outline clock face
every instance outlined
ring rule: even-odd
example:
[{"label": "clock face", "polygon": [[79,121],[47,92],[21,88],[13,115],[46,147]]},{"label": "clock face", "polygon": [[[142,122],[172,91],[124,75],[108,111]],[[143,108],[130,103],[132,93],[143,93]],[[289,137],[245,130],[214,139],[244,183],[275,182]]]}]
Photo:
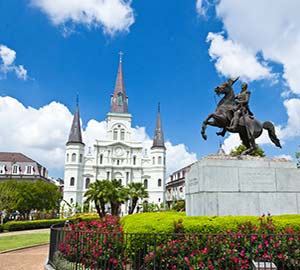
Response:
[{"label": "clock face", "polygon": [[115,154],[118,156],[122,156],[124,152],[123,148],[119,146],[115,148]]}]

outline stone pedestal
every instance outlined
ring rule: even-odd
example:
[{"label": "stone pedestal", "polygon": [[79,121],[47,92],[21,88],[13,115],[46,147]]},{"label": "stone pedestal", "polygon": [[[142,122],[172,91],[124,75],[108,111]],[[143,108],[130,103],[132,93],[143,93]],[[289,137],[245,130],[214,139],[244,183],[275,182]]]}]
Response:
[{"label": "stone pedestal", "polygon": [[192,165],[191,169],[186,177],[186,212],[188,216],[214,216],[237,215],[253,215],[258,216],[269,213],[273,215],[286,214],[300,214],[300,169],[297,169],[294,163],[285,159],[262,158],[246,156],[241,158],[222,155],[213,155],[203,158]]}]

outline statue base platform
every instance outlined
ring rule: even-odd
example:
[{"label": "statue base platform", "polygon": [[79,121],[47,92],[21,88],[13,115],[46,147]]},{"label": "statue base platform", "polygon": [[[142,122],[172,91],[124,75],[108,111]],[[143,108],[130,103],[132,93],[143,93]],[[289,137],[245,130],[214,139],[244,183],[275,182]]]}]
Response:
[{"label": "statue base platform", "polygon": [[223,155],[210,155],[194,163],[186,177],[186,212],[188,216],[215,216],[238,215],[251,215],[258,216],[269,213],[272,215],[287,214],[300,214],[300,171],[293,162],[285,159],[252,157],[250,156],[234,157]]}]

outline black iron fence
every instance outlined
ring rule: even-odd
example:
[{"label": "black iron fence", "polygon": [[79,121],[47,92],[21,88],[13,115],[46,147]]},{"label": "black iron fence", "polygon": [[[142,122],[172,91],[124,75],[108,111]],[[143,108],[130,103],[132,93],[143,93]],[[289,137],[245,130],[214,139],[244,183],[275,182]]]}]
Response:
[{"label": "black iron fence", "polygon": [[300,235],[290,234],[273,234],[245,235],[237,233],[212,235],[208,234],[197,235],[193,234],[144,234],[138,233],[134,234],[116,233],[99,234],[92,231],[77,231],[71,230],[63,224],[52,226],[50,238],[49,263],[56,270],[87,269],[103,269],[108,270],[112,269],[133,270],[202,270],[233,270],[237,269],[252,270],[256,269],[267,270],[285,270],[300,269]]}]

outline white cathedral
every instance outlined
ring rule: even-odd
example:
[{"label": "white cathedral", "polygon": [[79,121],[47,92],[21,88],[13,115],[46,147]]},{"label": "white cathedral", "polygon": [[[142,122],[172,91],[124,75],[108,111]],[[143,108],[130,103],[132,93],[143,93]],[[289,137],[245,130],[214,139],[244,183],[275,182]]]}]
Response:
[{"label": "white cathedral", "polygon": [[[109,179],[107,180],[117,179],[125,186],[132,182],[141,182],[145,186],[149,194],[149,198],[145,201],[158,204],[165,203],[165,195],[164,191],[165,187],[166,167],[166,151],[163,134],[160,113],[160,108],[158,112],[152,149],[148,152],[143,149],[142,142],[133,141],[131,138],[131,122],[132,116],[128,111],[128,97],[126,96],[122,66],[122,59],[120,59],[114,92],[111,98],[111,106],[106,118],[107,128],[106,136],[105,140],[96,140],[94,144],[94,149],[85,156],[85,145],[82,139],[78,103],[77,103],[72,125],[66,147],[64,178],[64,200],[72,205],[76,204],[83,205],[85,200],[84,195],[89,186],[89,184],[97,180]],[[122,209],[122,214],[128,214],[127,203]]]}]

